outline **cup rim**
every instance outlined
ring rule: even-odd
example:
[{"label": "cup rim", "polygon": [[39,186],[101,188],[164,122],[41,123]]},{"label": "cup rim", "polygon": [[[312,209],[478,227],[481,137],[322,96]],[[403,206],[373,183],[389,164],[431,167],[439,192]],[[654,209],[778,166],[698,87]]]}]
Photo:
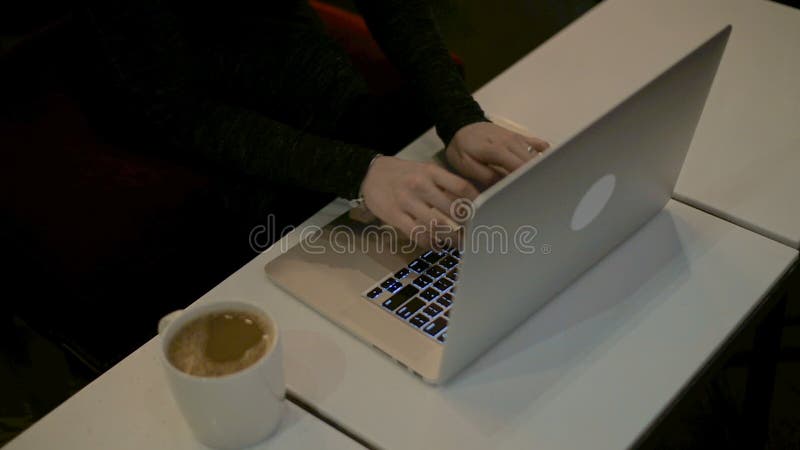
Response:
[{"label": "cup rim", "polygon": [[[184,309],[182,314],[170,323],[158,336],[161,341],[159,347],[160,358],[167,369],[181,377],[197,382],[212,383],[226,382],[233,379],[244,376],[249,372],[266,363],[275,352],[280,338],[280,333],[277,323],[264,307],[253,301],[236,298],[200,304],[193,304]],[[184,372],[175,366],[169,359],[167,355],[167,346],[177,327],[182,326],[201,315],[210,312],[227,309],[235,309],[236,306],[245,306],[251,313],[253,308],[269,323],[274,335],[269,346],[262,357],[250,366],[238,371],[218,376],[206,376],[194,375]]]}]

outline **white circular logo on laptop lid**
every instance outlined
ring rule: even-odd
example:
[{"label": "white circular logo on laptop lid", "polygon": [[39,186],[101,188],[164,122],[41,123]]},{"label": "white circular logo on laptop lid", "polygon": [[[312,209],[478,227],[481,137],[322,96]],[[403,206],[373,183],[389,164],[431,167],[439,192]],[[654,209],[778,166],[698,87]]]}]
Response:
[{"label": "white circular logo on laptop lid", "polygon": [[571,221],[571,227],[573,231],[580,231],[596,219],[605,207],[612,195],[615,188],[616,178],[613,174],[606,174],[595,182],[586,192],[578,204],[573,214]]}]

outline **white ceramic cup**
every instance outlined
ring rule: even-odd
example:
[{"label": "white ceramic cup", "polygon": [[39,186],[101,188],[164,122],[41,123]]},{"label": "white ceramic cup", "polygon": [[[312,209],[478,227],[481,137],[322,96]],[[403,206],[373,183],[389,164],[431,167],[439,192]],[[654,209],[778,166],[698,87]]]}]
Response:
[{"label": "white ceramic cup", "polygon": [[[159,323],[161,358],[174,397],[187,422],[200,442],[211,447],[223,449],[235,449],[252,445],[266,438],[274,432],[280,422],[284,405],[285,389],[281,345],[277,324],[263,308],[247,301],[231,300],[194,306],[168,314]],[[272,335],[271,343],[265,354],[254,364],[240,371],[218,377],[205,377],[190,375],[179,370],[167,358],[168,345],[177,331],[196,318],[213,312],[230,310],[247,312],[262,318],[271,328]]]}]

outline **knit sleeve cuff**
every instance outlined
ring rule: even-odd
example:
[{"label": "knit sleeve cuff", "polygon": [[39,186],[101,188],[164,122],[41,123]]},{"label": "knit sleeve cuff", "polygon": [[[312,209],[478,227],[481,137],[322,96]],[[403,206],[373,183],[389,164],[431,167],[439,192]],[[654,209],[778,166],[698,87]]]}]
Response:
[{"label": "knit sleeve cuff", "polygon": [[349,180],[337,194],[348,200],[358,198],[360,194],[360,188],[372,161],[379,153],[369,150],[355,153],[352,155],[351,164],[346,179]]},{"label": "knit sleeve cuff", "polygon": [[447,147],[455,134],[463,127],[470,124],[480,122],[489,122],[480,106],[472,99],[469,104],[459,110],[454,111],[445,118],[438,121],[436,127],[437,133]]}]

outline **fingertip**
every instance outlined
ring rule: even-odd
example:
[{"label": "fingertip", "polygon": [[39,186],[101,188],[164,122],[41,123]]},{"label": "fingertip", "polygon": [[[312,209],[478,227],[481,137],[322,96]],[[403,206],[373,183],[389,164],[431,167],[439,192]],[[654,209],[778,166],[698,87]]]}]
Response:
[{"label": "fingertip", "polygon": [[470,200],[474,200],[479,194],[478,190],[471,182],[467,182],[467,186],[466,193],[468,197]]},{"label": "fingertip", "polygon": [[419,237],[415,242],[417,246],[422,248],[428,250],[432,249],[432,245],[430,239],[426,237]]},{"label": "fingertip", "polygon": [[532,136],[526,136],[526,141],[535,148],[540,151],[544,151],[552,145],[548,141]]},{"label": "fingertip", "polygon": [[483,176],[476,180],[482,185],[487,187],[492,185],[497,182],[498,178],[496,175],[487,174]]}]

